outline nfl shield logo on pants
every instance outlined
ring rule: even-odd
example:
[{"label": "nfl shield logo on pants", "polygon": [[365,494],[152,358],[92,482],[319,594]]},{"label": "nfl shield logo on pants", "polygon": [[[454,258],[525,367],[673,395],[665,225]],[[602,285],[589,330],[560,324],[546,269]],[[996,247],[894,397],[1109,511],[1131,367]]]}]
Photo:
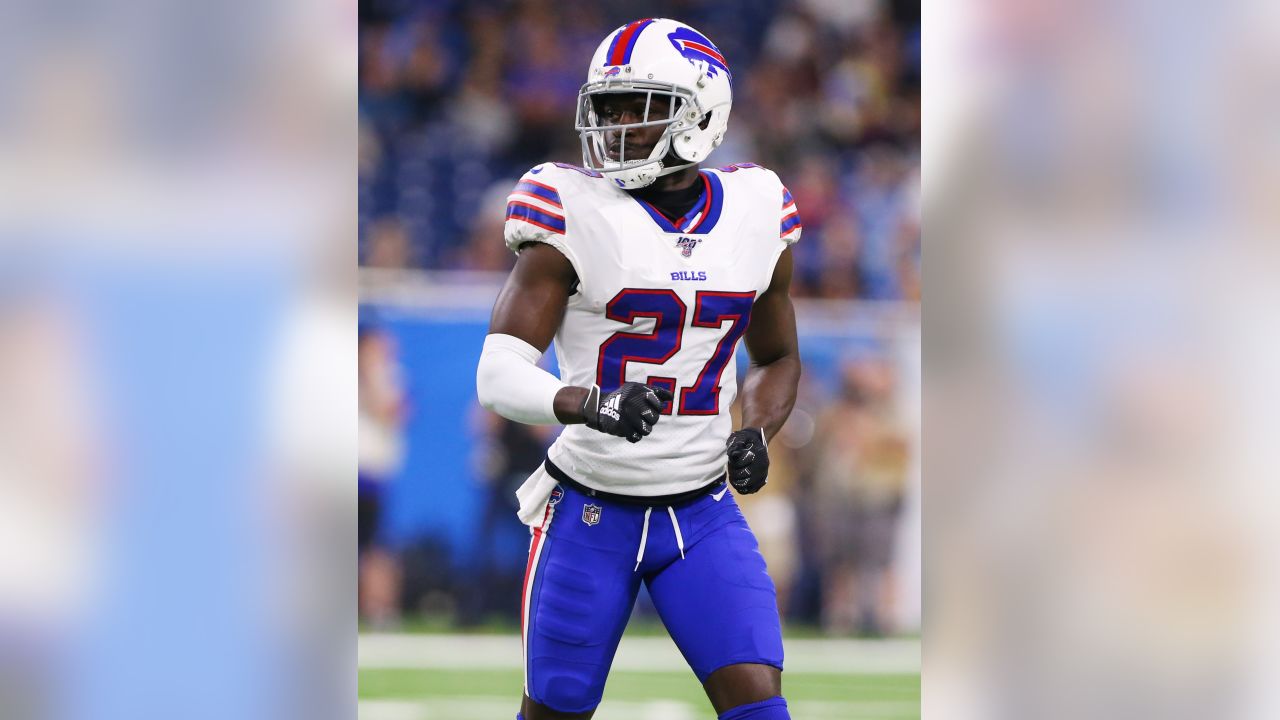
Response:
[{"label": "nfl shield logo on pants", "polygon": [[599,523],[601,515],[601,506],[592,504],[584,505],[582,517],[583,522],[589,526],[593,526]]}]

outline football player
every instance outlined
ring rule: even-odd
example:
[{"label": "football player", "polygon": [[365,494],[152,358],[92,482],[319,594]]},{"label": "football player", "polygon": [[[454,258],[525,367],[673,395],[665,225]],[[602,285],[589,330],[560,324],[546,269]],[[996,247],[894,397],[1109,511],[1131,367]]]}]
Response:
[{"label": "football player", "polygon": [[[547,162],[526,172],[509,196],[504,242],[519,258],[496,302],[476,378],[482,405],[516,422],[566,425],[543,463],[519,489],[520,515],[532,534],[522,602],[522,640],[526,675],[520,720],[590,718],[600,701],[609,667],[642,583],[722,720],[778,720],[790,717],[780,689],[783,651],[775,591],[757,544],[729,489],[745,495],[765,487],[769,468],[768,443],[793,408],[801,367],[789,287],[792,265],[790,247],[802,233],[795,203],[774,172],[750,163],[710,170],[698,166],[725,137],[734,78],[713,41],[689,26],[669,19],[642,19],[616,29],[598,46],[579,94],[576,125],[582,141],[584,167]],[[737,393],[736,346],[743,338],[751,360],[743,388],[741,429],[733,430],[730,409]],[[559,379],[535,365],[555,337]]]}]

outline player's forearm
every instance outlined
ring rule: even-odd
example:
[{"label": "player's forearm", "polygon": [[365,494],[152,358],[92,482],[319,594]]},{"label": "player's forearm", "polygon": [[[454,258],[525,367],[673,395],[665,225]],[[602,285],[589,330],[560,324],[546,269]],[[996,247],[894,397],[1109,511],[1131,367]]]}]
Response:
[{"label": "player's forearm", "polygon": [[742,394],[742,427],[763,427],[766,439],[771,439],[782,427],[795,404],[801,368],[799,357],[793,354],[783,356],[767,364],[753,365],[748,370]]},{"label": "player's forearm", "polygon": [[589,388],[567,386],[562,388],[556,393],[553,403],[555,416],[564,424],[580,424],[586,422],[583,413],[584,404],[590,392]]}]

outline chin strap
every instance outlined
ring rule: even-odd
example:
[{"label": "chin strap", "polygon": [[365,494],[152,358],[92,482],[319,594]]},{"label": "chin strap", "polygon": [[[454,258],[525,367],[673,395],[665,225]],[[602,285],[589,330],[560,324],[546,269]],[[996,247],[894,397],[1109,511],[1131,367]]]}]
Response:
[{"label": "chin strap", "polygon": [[[667,166],[664,160],[671,158],[683,161],[672,149],[673,139],[668,136],[651,151],[650,159],[643,164],[632,168],[609,170],[597,169],[606,177],[616,180],[627,190],[634,190],[644,188],[654,183],[657,178],[697,165],[697,163],[684,161],[678,164]],[[657,171],[652,173],[648,182],[637,184],[639,180],[623,180],[618,177],[638,170],[647,170],[655,163],[658,167]],[[662,159],[656,161],[651,158],[660,151]],[[585,157],[584,162],[590,163]]]},{"label": "chin strap", "polygon": [[[642,184],[637,184],[637,181],[632,180],[623,185],[624,189],[631,190],[637,190],[653,184],[657,178],[697,165],[697,163],[687,162],[682,164],[671,166],[662,165],[661,169],[651,175],[649,181]],[[618,179],[614,176],[630,172],[635,168],[630,169],[613,171],[600,171],[607,177],[613,179]]]},{"label": "chin strap", "polygon": [[660,177],[697,165],[697,163],[691,162],[687,162],[683,164],[671,166],[664,166],[662,170],[657,173],[656,177]]}]

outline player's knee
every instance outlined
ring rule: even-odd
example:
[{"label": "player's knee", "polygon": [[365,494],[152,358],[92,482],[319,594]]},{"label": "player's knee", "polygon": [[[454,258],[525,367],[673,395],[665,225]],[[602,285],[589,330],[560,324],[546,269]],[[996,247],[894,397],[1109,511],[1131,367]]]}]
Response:
[{"label": "player's knee", "polygon": [[761,701],[735,707],[719,715],[717,720],[790,720],[787,704],[784,698],[778,696]]},{"label": "player's knee", "polygon": [[541,706],[559,713],[571,714],[591,711],[598,705],[602,697],[603,686],[596,686],[588,679],[573,673],[544,673],[538,683],[540,687],[531,689],[531,698]]}]

